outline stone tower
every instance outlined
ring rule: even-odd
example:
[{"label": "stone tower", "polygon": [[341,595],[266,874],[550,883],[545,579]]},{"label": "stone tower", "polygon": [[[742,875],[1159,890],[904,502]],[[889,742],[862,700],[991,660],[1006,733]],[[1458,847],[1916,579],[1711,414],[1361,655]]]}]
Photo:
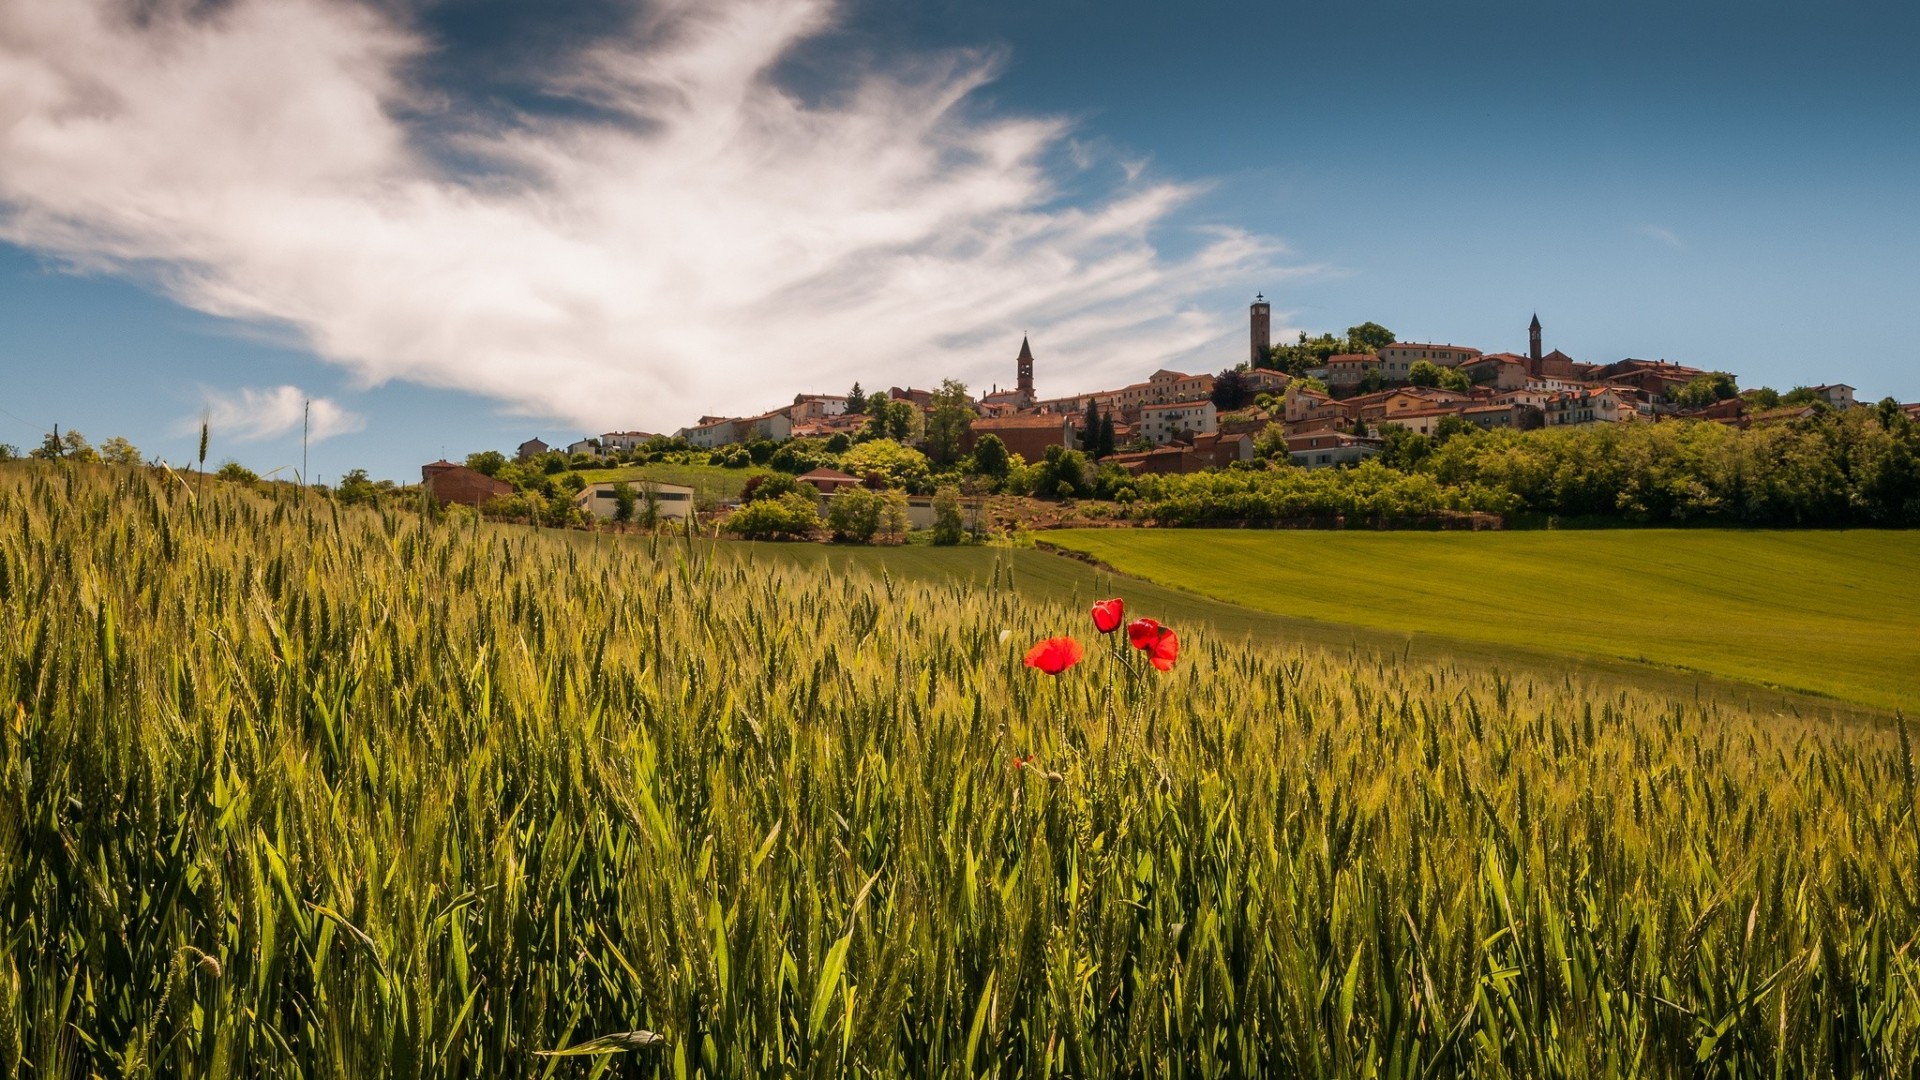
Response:
[{"label": "stone tower", "polygon": [[1035,400],[1033,381],[1033,370],[1034,360],[1027,337],[1023,336],[1022,344],[1017,360],[1017,391],[1023,400],[1023,405],[1031,405]]},{"label": "stone tower", "polygon": [[1256,299],[1250,306],[1250,366],[1261,367],[1268,357],[1271,347],[1270,324],[1270,304],[1264,300],[1263,294],[1257,294]]},{"label": "stone tower", "polygon": [[1532,319],[1529,330],[1530,346],[1529,356],[1533,367],[1536,373],[1542,357],[1542,331],[1541,324],[1536,313]]}]

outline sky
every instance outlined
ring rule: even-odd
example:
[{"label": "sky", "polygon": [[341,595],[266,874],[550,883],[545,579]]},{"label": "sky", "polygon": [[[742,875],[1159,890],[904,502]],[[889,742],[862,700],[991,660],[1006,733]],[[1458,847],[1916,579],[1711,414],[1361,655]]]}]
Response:
[{"label": "sky", "polygon": [[29,448],[55,423],[184,463],[208,419],[211,459],[329,480],[352,468],[408,482],[432,459],[623,429],[671,431],[706,414],[743,415],[851,385],[1008,384],[1022,335],[1030,335],[1043,396],[1123,384],[1163,366],[1216,372],[1246,357],[1246,307],[1257,291],[1273,302],[1276,337],[1380,321],[1404,339],[1520,351],[1536,311],[1548,346],[1589,362],[1641,356],[1736,372],[1743,385],[1853,384],[1863,399],[1920,400],[1920,356],[1897,316],[1915,300],[1920,239],[1920,14],[1895,3],[1219,3],[824,0],[8,0],[0,6],[0,442]]}]

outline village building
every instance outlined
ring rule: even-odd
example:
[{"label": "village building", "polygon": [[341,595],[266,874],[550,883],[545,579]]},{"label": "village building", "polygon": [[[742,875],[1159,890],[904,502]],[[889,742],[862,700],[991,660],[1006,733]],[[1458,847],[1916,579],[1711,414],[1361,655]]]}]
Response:
[{"label": "village building", "polygon": [[993,434],[1012,452],[1031,462],[1043,457],[1048,446],[1072,446],[1074,442],[1072,420],[1077,419],[1069,414],[1033,413],[1002,417],[986,417],[971,421],[964,449],[969,453],[984,435]]},{"label": "village building", "polygon": [[590,437],[585,437],[567,446],[566,453],[570,456],[581,454],[596,455],[600,452],[600,440]]},{"label": "village building", "polygon": [[1380,440],[1359,437],[1339,432],[1329,432],[1321,434],[1289,435],[1286,441],[1290,461],[1293,465],[1304,468],[1318,468],[1354,464],[1379,454],[1383,450]]},{"label": "village building", "polygon": [[1843,384],[1824,385],[1809,387],[1818,399],[1837,409],[1846,409],[1854,407],[1858,404],[1855,398],[1856,388]]},{"label": "village building", "polygon": [[1405,381],[1413,364],[1422,360],[1444,367],[1457,367],[1481,355],[1480,350],[1465,347],[1424,343],[1397,342],[1379,349],[1378,358],[1383,366],[1383,375]]},{"label": "village building", "polygon": [[630,452],[638,449],[658,436],[651,433],[636,431],[607,432],[600,436],[599,441],[604,451],[622,450]]},{"label": "village building", "polygon": [[740,441],[738,422],[733,418],[701,417],[700,423],[679,429],[676,434],[690,445],[702,449],[713,449]]},{"label": "village building", "polygon": [[1211,400],[1197,400],[1144,405],[1140,411],[1139,429],[1141,436],[1154,445],[1161,445],[1177,439],[1188,441],[1195,435],[1215,433],[1217,426],[1217,410]]},{"label": "village building", "polygon": [[534,438],[521,443],[516,451],[516,460],[524,462],[543,455],[549,451],[550,447],[540,439]]},{"label": "village building", "polygon": [[830,417],[845,415],[847,411],[847,400],[844,396],[820,394],[797,394],[791,406],[784,410],[794,426],[817,421]]},{"label": "village building", "polygon": [[422,467],[422,488],[441,505],[456,503],[476,507],[480,507],[493,498],[512,494],[514,488],[510,484],[487,476],[471,468],[442,459]]},{"label": "village building", "polygon": [[1033,372],[1035,360],[1032,354],[1028,338],[1023,335],[1021,347],[1016,359],[1016,386],[1010,390],[1001,390],[996,387],[981,399],[983,403],[1010,406],[1016,409],[1031,408],[1037,403],[1034,391]]},{"label": "village building", "polygon": [[1543,407],[1546,427],[1575,426],[1616,422],[1634,416],[1634,410],[1623,402],[1619,394],[1608,388],[1568,392],[1552,395]]},{"label": "village building", "polygon": [[1370,353],[1338,354],[1329,357],[1324,366],[1326,372],[1325,380],[1330,389],[1351,389],[1362,384],[1369,372],[1378,372],[1382,370],[1382,359]]},{"label": "village building", "polygon": [[1529,369],[1527,358],[1511,353],[1497,353],[1485,355],[1461,365],[1458,370],[1467,375],[1476,386],[1484,386],[1497,391],[1517,390],[1527,386],[1529,378]]},{"label": "village building", "polygon": [[[635,499],[633,521],[641,521],[645,516],[648,501],[652,501],[660,520],[685,520],[693,514],[696,494],[692,487],[646,481],[626,482]],[[576,494],[573,501],[576,507],[598,520],[607,521],[614,520],[618,514],[620,482],[601,482],[588,485]]]},{"label": "village building", "polygon": [[1284,393],[1291,381],[1290,376],[1283,372],[1262,368],[1249,368],[1238,372],[1243,386],[1249,393],[1255,394],[1264,393],[1277,394]]},{"label": "village building", "polygon": [[795,482],[810,484],[823,496],[834,494],[847,488],[859,486],[863,483],[862,479],[841,471],[824,467],[819,467],[797,476]]}]

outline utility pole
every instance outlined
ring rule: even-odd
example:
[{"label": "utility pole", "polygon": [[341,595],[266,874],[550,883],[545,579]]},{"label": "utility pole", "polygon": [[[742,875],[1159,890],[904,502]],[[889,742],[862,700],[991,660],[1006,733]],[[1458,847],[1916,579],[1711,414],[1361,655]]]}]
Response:
[{"label": "utility pole", "polygon": [[310,413],[310,399],[303,401],[303,449],[301,479],[302,486],[310,483],[308,476],[308,441]]}]

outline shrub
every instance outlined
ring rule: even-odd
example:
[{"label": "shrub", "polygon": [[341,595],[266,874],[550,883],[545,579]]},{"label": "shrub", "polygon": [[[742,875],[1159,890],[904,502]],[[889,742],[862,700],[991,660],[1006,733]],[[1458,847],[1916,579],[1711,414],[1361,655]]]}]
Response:
[{"label": "shrub", "polygon": [[808,538],[819,527],[820,521],[816,503],[795,491],[773,499],[765,499],[743,505],[729,516],[724,527],[729,532],[747,539],[763,540]]}]

